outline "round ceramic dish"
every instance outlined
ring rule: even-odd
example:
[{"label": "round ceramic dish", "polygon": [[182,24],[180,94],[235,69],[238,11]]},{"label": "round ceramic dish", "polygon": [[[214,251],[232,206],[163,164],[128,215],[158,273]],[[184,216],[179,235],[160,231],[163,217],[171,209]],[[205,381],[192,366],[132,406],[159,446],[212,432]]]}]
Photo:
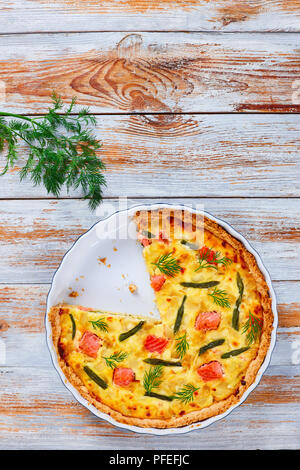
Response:
[{"label": "round ceramic dish", "polygon": [[[245,401],[249,394],[258,384],[270,361],[271,355],[275,344],[278,319],[276,307],[276,300],[269,274],[257,252],[250,245],[244,237],[233,229],[229,224],[204,211],[198,211],[183,205],[163,204],[149,204],[133,207],[113,214],[97,223],[78,239],[64,257],[53,278],[47,301],[47,311],[45,319],[47,342],[54,366],[58,372],[64,384],[78,401],[98,417],[106,420],[115,425],[135,432],[159,435],[185,433],[195,429],[204,428],[226,416],[235,408]],[[108,415],[99,411],[79,394],[77,390],[69,383],[59,366],[51,335],[51,327],[48,317],[48,313],[51,307],[62,302],[77,304],[100,309],[125,313],[160,316],[154,306],[154,297],[143,260],[141,250],[137,245],[136,240],[125,238],[117,239],[112,232],[119,233],[125,223],[131,222],[133,216],[137,210],[154,210],[163,208],[178,209],[202,214],[216,222],[224,228],[233,236],[242,242],[248,251],[255,256],[259,268],[263,274],[268,285],[271,298],[274,318],[271,340],[269,350],[253,384],[246,391],[239,402],[223,413],[203,421],[179,428],[158,429],[154,428],[145,428],[119,423]],[[138,279],[138,295],[132,296],[129,291],[128,285]],[[78,292],[78,297],[70,299],[69,295],[71,290]],[[107,259],[108,266],[103,258]]]}]

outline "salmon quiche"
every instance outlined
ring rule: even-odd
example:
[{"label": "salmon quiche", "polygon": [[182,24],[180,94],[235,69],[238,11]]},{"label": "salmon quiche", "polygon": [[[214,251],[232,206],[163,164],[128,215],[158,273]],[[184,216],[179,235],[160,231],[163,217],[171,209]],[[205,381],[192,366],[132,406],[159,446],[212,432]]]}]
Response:
[{"label": "salmon quiche", "polygon": [[160,315],[160,320],[89,309],[79,306],[63,304],[53,307],[49,313],[53,340],[61,367],[66,377],[85,399],[99,410],[108,414],[120,422],[136,426],[161,428],[178,427],[201,421],[224,412],[239,401],[247,389],[254,381],[270,345],[273,317],[268,287],[254,257],[243,244],[212,220],[179,210],[161,209],[153,211],[137,211],[134,217],[136,225],[138,243],[142,245],[144,258]]}]

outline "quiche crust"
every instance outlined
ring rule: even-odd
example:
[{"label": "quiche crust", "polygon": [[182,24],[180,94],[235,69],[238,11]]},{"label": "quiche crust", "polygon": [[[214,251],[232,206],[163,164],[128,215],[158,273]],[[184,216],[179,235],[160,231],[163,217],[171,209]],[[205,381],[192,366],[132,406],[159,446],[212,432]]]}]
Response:
[{"label": "quiche crust", "polygon": [[[229,244],[243,259],[256,284],[256,288],[260,295],[260,300],[263,313],[263,327],[256,356],[250,363],[244,375],[243,380],[235,391],[225,399],[213,403],[209,406],[200,410],[190,411],[182,416],[176,416],[166,419],[128,416],[115,409],[101,402],[99,398],[93,395],[67,362],[61,356],[59,349],[59,341],[61,334],[60,311],[62,305],[53,306],[48,315],[52,330],[52,338],[59,364],[65,376],[68,380],[88,402],[100,411],[107,414],[120,423],[147,428],[170,428],[181,427],[205,420],[211,417],[221,414],[240,401],[245,392],[255,380],[258,372],[264,360],[270,345],[273,321],[273,314],[268,286],[257,264],[255,257],[246,249],[242,243],[230,234],[222,227],[210,219],[205,217],[202,222],[197,221],[195,214],[190,213],[188,222],[186,225],[186,210],[185,213],[185,231],[195,232],[204,228],[223,241]],[[182,224],[182,210],[160,209],[154,212],[159,213],[160,220],[167,221],[173,224]],[[138,227],[146,228],[148,223],[148,215],[154,211],[138,211],[135,216],[135,221]],[[63,304],[65,308],[74,306]]]}]

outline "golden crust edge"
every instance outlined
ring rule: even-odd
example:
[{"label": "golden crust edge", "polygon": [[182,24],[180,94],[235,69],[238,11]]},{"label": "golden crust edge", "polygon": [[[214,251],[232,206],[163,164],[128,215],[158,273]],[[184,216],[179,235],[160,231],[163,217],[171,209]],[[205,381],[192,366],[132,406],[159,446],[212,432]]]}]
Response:
[{"label": "golden crust edge", "polygon": [[[125,424],[146,428],[157,428],[161,429],[181,427],[200,422],[223,413],[239,402],[246,391],[253,383],[269,349],[274,319],[271,299],[269,293],[269,289],[264,277],[257,265],[256,259],[253,254],[249,252],[241,242],[231,235],[222,227],[218,224],[210,219],[204,217],[204,224],[206,229],[211,231],[221,239],[227,242],[241,253],[247,265],[257,284],[258,290],[261,296],[261,301],[263,308],[263,330],[257,355],[251,362],[246,372],[244,380],[246,384],[242,385],[240,384],[237,390],[226,399],[215,403],[204,409],[190,412],[184,416],[167,419],[154,419],[130,417],[126,416],[95,399],[72,369],[60,356],[58,349],[58,341],[61,333],[59,318],[59,313],[60,305],[51,308],[48,316],[52,329],[52,339],[56,352],[59,364],[63,373],[71,384],[77,389],[81,396],[94,406],[99,411],[109,415],[118,422]],[[158,211],[162,211],[164,217],[169,216],[171,211],[176,219],[181,220],[182,210],[158,209]],[[134,216],[135,221],[139,224],[139,218],[151,211],[143,211]]]}]

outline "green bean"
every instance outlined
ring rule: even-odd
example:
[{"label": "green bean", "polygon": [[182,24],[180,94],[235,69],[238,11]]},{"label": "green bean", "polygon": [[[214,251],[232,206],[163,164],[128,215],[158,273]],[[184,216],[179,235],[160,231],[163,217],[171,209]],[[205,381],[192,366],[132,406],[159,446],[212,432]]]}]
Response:
[{"label": "green bean", "polygon": [[102,388],[105,389],[108,387],[107,383],[100,377],[91,369],[87,366],[84,366],[84,370],[89,377],[91,379],[98,385]]},{"label": "green bean", "polygon": [[152,239],[150,238],[155,238],[155,234],[154,236],[151,232],[143,230],[142,232],[142,236],[143,235],[147,238]]},{"label": "green bean", "polygon": [[233,350],[223,354],[221,357],[222,359],[226,359],[231,357],[236,356],[248,350],[250,348],[248,347],[244,347],[239,349]]},{"label": "green bean", "polygon": [[179,330],[182,320],[182,319],[184,312],[184,305],[187,297],[188,296],[184,295],[182,302],[177,312],[177,315],[174,326],[174,333],[175,333]]},{"label": "green bean", "polygon": [[144,360],[145,363],[153,365],[158,365],[174,367],[182,367],[182,363],[177,361],[178,362],[170,361],[166,361],[161,359],[155,358],[149,358]]},{"label": "green bean", "polygon": [[236,280],[239,292],[239,296],[236,301],[235,307],[233,311],[232,320],[232,326],[237,332],[239,329],[239,310],[242,300],[244,289],[244,284],[241,277],[239,273],[237,273],[237,277]]},{"label": "green bean", "polygon": [[145,322],[146,321],[140,321],[137,325],[130,330],[126,332],[119,335],[119,341],[121,342],[125,340],[136,333],[141,329]]},{"label": "green bean", "polygon": [[225,339],[220,339],[213,341],[201,347],[199,351],[199,355],[203,354],[204,353],[208,350],[220,345],[222,345],[225,341]]},{"label": "green bean", "polygon": [[72,314],[69,315],[71,320],[72,326],[72,341],[75,337],[76,331],[76,324],[74,318]]},{"label": "green bean", "polygon": [[167,401],[171,401],[175,398],[173,396],[169,396],[163,395],[153,392],[147,392],[146,391],[145,396],[152,397]]},{"label": "green bean", "polygon": [[181,286],[185,287],[194,288],[208,288],[213,287],[219,284],[219,281],[209,281],[207,282],[198,283],[196,282],[180,282]]}]

